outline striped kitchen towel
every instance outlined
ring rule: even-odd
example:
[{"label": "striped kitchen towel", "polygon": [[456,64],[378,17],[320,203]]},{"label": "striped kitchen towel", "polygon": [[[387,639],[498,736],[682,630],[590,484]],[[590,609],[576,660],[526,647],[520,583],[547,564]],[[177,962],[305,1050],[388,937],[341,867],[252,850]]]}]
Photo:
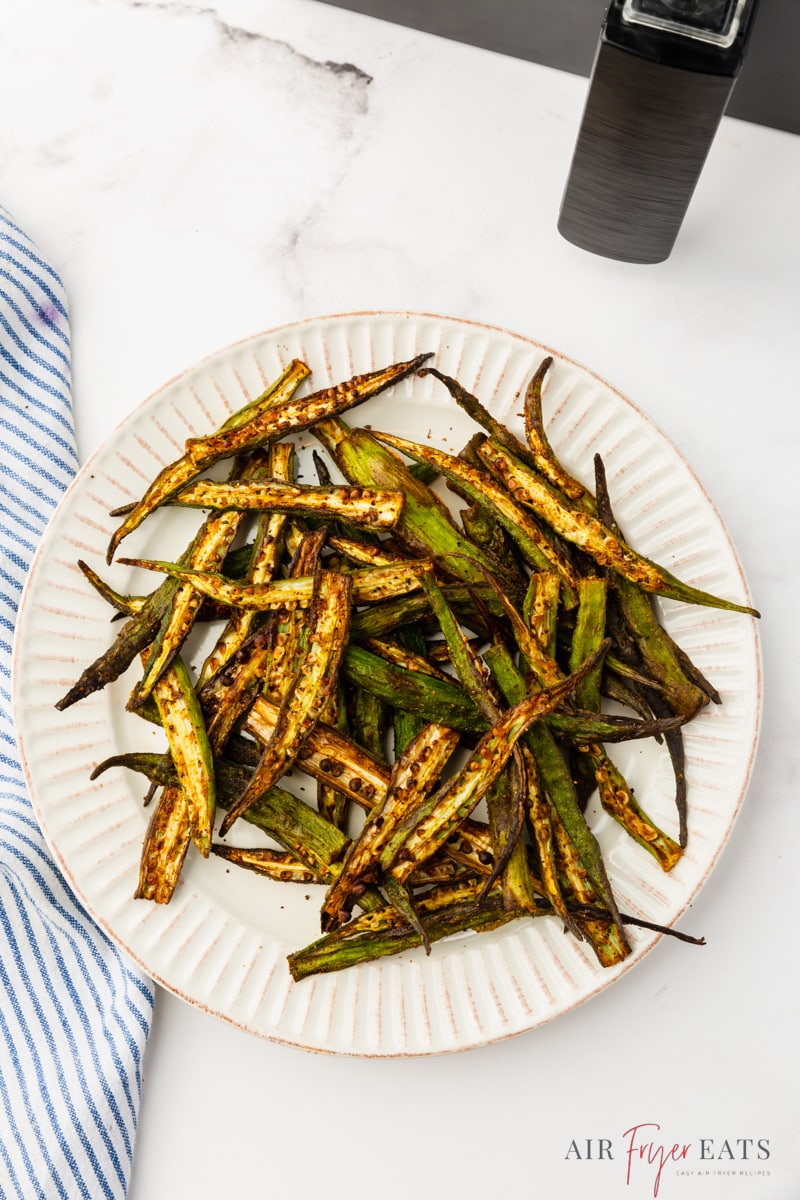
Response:
[{"label": "striped kitchen towel", "polygon": [[142,1056],[152,1016],[153,986],[107,939],[81,909],[50,858],[26,794],[12,719],[10,691],[12,641],[18,604],[30,561],[52,511],[78,466],[70,398],[70,351],[66,300],[62,282],[26,236],[0,207],[0,651],[0,1197],[121,1199],[128,1189],[140,1093]]}]

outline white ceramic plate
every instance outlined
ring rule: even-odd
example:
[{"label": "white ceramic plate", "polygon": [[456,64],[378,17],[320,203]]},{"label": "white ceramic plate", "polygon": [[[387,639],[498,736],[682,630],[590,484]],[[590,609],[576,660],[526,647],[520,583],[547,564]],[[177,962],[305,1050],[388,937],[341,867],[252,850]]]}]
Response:
[{"label": "white ceramic plate", "polygon": [[[115,523],[107,512],[139,496],[160,465],[179,456],[187,435],[211,430],[297,356],[312,366],[315,388],[430,350],[439,369],[456,377],[518,431],[520,395],[547,349],[520,336],[455,319],[420,314],[366,313],[312,320],[266,333],[219,352],[170,383],[135,410],[83,468],[52,519],[31,571],[17,625],[15,685],[16,723],[34,807],[53,852],[74,890],[100,925],[162,986],[230,1022],[264,1037],[320,1051],[371,1056],[416,1055],[469,1048],[534,1028],[585,1001],[629,969],[659,940],[654,933],[632,930],[634,952],[621,968],[606,970],[552,918],[518,921],[490,934],[466,934],[435,945],[429,958],[420,950],[294,985],[285,956],[318,936],[319,888],[272,883],[213,858],[190,857],[172,902],[166,907],[132,899],[147,819],[141,778],[117,769],[90,783],[93,765],[119,750],[161,748],[160,733],[124,711],[134,674],[60,714],[54,706],[86,664],[105,650],[111,635],[108,607],[89,588],[74,563],[82,557],[123,590],[152,588],[152,579],[120,565],[105,569],[104,551]],[[602,812],[591,812],[621,908],[661,924],[674,923],[709,875],[743,801],[756,745],[760,705],[759,651],[754,622],[745,616],[669,603],[663,605],[667,628],[720,690],[724,704],[707,708],[685,731],[690,811],[688,852],[668,876]],[[633,544],[683,578],[719,595],[747,603],[747,587],[728,533],[698,480],[670,443],[637,408],[589,371],[558,355],[546,385],[545,410],[552,442],[566,464],[590,483],[594,452],[603,453],[616,515]],[[370,403],[358,420],[458,451],[475,428],[436,380],[406,381]],[[668,831],[676,832],[672,773],[664,751],[653,744],[631,743],[612,748],[645,810]],[[197,522],[196,514],[172,511],[152,517],[126,541],[123,553],[164,558],[181,552]]]}]

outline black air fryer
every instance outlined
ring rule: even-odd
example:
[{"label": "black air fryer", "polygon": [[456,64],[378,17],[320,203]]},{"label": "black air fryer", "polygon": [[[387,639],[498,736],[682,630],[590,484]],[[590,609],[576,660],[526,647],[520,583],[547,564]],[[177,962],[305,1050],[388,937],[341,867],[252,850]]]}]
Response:
[{"label": "black air fryer", "polygon": [[610,258],[637,263],[659,263],[669,256],[739,71],[759,0],[611,0],[602,28],[588,96],[559,218],[559,230],[566,239],[585,249]]}]

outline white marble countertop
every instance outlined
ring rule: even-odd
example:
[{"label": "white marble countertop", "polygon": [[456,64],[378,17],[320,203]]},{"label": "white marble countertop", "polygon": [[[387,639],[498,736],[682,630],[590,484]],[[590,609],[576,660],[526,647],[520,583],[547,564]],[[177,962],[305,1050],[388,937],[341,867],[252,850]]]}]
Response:
[{"label": "white marble countertop", "polygon": [[[147,1058],[131,1200],[183,1195],[343,1196],[368,1188],[388,1200],[411,1194],[478,1197],[494,1193],[652,1197],[653,1165],[636,1162],[628,1180],[621,1137],[633,1123],[657,1123],[656,1141],[712,1145],[713,1154],[682,1179],[671,1162],[661,1175],[661,1200],[786,1200],[800,1193],[793,1078],[798,1065],[793,848],[798,838],[798,557],[796,546],[798,437],[796,340],[800,259],[800,138],[725,119],[672,258],[656,268],[627,266],[587,256],[558,237],[555,220],[586,88],[584,80],[377,22],[306,0],[29,0],[4,11],[0,199],[61,271],[71,300],[75,405],[81,455],[86,457],[134,405],[183,368],[233,340],[305,316],[365,309],[421,310],[477,319],[534,337],[595,369],[652,416],[702,479],[731,532],[761,611],[765,686],[763,733],[750,793],[725,853],[688,917],[708,943],[699,951],[664,940],[637,968],[591,1002],[535,1032],[468,1054],[395,1061],[330,1058],[259,1041],[160,991]],[[611,1139],[614,1159],[598,1159],[599,1138]],[[758,1138],[769,1143],[769,1159],[755,1157]]]}]

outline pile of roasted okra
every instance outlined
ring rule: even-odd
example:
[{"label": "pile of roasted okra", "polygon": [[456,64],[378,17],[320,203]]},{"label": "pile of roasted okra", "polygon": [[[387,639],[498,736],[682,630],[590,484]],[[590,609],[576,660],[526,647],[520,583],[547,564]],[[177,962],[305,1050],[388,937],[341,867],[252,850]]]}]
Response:
[{"label": "pile of roasted okra", "polygon": [[[139,665],[128,709],[165,730],[167,751],[115,755],[94,772],[121,766],[145,775],[152,812],[143,847],[136,897],[169,903],[188,854],[216,855],[274,880],[321,885],[321,937],[288,957],[295,979],[418,947],[461,931],[491,929],[518,917],[556,918],[568,936],[587,942],[604,967],[621,962],[631,951],[626,929],[642,922],[620,911],[586,810],[590,795],[667,872],[680,859],[688,833],[681,727],[719,695],[665,630],[652,599],[656,595],[758,615],[754,611],[699,591],[635,552],[615,523],[601,459],[595,458],[595,486],[589,490],[563,468],[552,449],[542,419],[542,394],[553,360],[544,359],[524,394],[525,439],[514,437],[471,393],[420,357],[311,393],[308,366],[295,359],[271,386],[209,435],[189,438],[183,455],[161,471],[138,502],[121,511],[106,557],[154,511],[168,505],[200,510],[197,534],[178,561],[118,559],[156,572],[159,583],[148,596],[121,595],[88,564],[80,563],[86,578],[125,619],[107,652],[89,666],[59,703],[61,710]],[[413,375],[431,375],[475,421],[475,434],[459,455],[345,422],[341,414]],[[606,748],[615,741],[659,738],[675,769],[674,838],[644,812]],[[315,438],[315,484],[297,482],[295,435]],[[195,623],[208,623],[213,645],[198,668],[191,663],[186,641]],[[225,843],[227,832],[239,820],[255,830],[252,848]],[[298,771],[315,781],[313,803],[283,786]]]}]

